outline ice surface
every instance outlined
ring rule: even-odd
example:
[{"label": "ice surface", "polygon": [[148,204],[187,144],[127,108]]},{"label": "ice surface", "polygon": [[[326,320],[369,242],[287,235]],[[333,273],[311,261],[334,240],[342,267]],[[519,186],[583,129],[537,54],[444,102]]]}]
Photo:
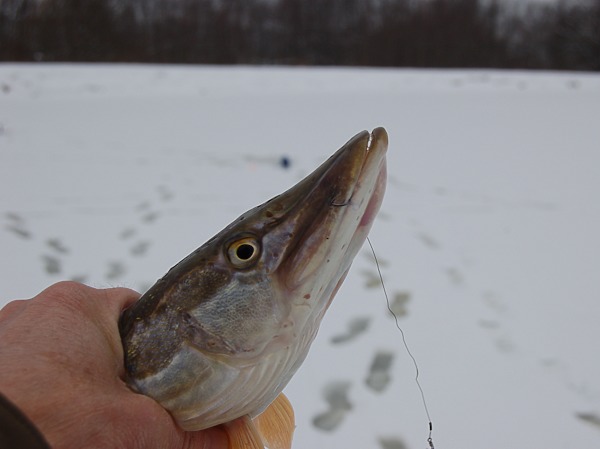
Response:
[{"label": "ice surface", "polygon": [[[55,281],[72,277],[98,287],[118,285],[144,290],[173,265],[244,211],[293,185],[358,131],[385,125],[390,136],[388,191],[371,235],[392,300],[408,292],[400,321],[421,370],[421,380],[433,419],[436,448],[491,448],[540,447],[551,449],[600,447],[600,382],[600,274],[600,150],[600,76],[570,73],[221,67],[22,65],[2,64],[0,72],[0,116],[0,302],[29,297]],[[373,258],[364,250],[329,311],[309,357],[286,390],[297,413],[296,448],[426,447],[427,421],[415,383],[414,369],[378,287]],[[329,408],[322,392],[329,385],[347,385],[349,408],[332,432],[313,427],[313,418]],[[376,394],[364,384],[377,351],[395,354],[386,391]],[[331,343],[356,317],[369,317],[369,328],[344,344]]]}]

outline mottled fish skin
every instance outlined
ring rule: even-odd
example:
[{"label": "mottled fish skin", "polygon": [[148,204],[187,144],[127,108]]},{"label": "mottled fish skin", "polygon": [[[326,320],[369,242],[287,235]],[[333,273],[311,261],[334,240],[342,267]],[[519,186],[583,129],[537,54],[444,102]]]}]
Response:
[{"label": "mottled fish skin", "polygon": [[311,174],[286,192],[247,212],[175,266],[132,306],[124,312],[119,323],[124,349],[127,381],[133,389],[153,398],[170,411],[184,430],[200,430],[244,416],[256,417],[276,398],[302,363],[317,332],[320,322],[364,241],[379,209],[385,192],[387,135],[383,127],[370,132],[359,133]]}]

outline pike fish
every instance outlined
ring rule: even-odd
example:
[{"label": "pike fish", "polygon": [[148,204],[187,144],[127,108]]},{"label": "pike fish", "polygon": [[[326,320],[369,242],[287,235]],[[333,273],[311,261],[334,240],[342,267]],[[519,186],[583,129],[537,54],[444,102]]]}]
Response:
[{"label": "pike fish", "polygon": [[382,202],[386,180],[387,133],[382,127],[370,133],[365,131],[356,135],[312,173],[285,192],[248,211],[172,268],[135,303],[122,314],[119,325],[124,349],[128,385],[135,391],[149,396],[165,407],[184,430],[198,430],[222,424],[228,434],[231,448],[290,448],[295,425],[292,408],[282,391],[304,360],[325,313],[342,283],[354,258],[364,242]]}]

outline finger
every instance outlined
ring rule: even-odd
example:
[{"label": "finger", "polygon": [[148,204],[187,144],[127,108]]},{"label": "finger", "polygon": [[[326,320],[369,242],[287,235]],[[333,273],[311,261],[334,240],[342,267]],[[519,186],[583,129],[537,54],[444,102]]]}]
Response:
[{"label": "finger", "polygon": [[123,349],[118,326],[119,318],[124,309],[136,301],[140,295],[133,290],[125,288],[109,288],[111,289],[96,290],[99,294],[95,303],[96,310],[96,315],[102,319],[96,321],[99,328],[103,329],[106,338],[115,356],[117,372],[120,379],[124,379],[125,375],[125,369],[123,365]]},{"label": "finger", "polygon": [[[71,281],[61,281],[49,287],[36,296],[33,300],[46,301],[52,301],[87,314],[106,317],[118,317],[123,310],[137,300],[140,295],[132,289],[122,288],[97,289],[86,285]],[[94,309],[92,312],[90,308]]]},{"label": "finger", "polygon": [[131,305],[139,299],[140,294],[134,290],[122,287],[115,287],[117,288],[112,288],[101,290],[104,296],[105,296],[104,300],[110,303],[111,307],[114,307],[119,314],[125,309]]},{"label": "finger", "polygon": [[[85,323],[86,335],[90,338],[101,338],[101,340],[96,340],[97,344],[104,344],[111,354],[110,358],[114,363],[114,368],[121,379],[124,375],[122,346],[118,328],[118,320],[123,309],[136,300],[140,296],[137,292],[124,288],[96,289],[76,282],[64,281],[53,285],[37,295],[33,302],[40,309],[47,313],[52,313],[55,317],[59,315],[67,322],[71,322],[76,326]],[[92,337],[94,328],[98,332],[97,337]],[[52,307],[48,307],[51,302]]]},{"label": "finger", "polygon": [[176,448],[189,449],[229,449],[229,439],[226,432],[221,426],[218,426],[195,432],[183,432],[183,445]]},{"label": "finger", "polygon": [[32,299],[47,300],[45,301],[60,299],[72,300],[77,301],[93,293],[96,289],[74,281],[60,281],[48,287],[38,294]]}]

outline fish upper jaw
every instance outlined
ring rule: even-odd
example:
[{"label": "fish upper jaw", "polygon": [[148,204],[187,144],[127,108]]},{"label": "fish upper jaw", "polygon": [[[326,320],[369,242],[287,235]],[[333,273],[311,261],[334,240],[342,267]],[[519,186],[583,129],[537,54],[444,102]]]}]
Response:
[{"label": "fish upper jaw", "polygon": [[[314,191],[329,191],[328,199],[319,198],[313,202],[309,195],[304,202],[304,209],[314,215],[304,221],[305,225],[296,229],[299,235],[295,244],[289,244],[288,252],[280,263],[275,275],[295,305],[302,306],[310,305],[320,317],[327,307],[349,269],[353,259],[362,246],[372,225],[383,199],[386,181],[386,163],[385,158],[388,142],[387,133],[381,127],[371,133],[363,132],[353,138],[322,166],[329,164],[326,175],[313,187]],[[325,186],[326,182],[333,185]]]}]

